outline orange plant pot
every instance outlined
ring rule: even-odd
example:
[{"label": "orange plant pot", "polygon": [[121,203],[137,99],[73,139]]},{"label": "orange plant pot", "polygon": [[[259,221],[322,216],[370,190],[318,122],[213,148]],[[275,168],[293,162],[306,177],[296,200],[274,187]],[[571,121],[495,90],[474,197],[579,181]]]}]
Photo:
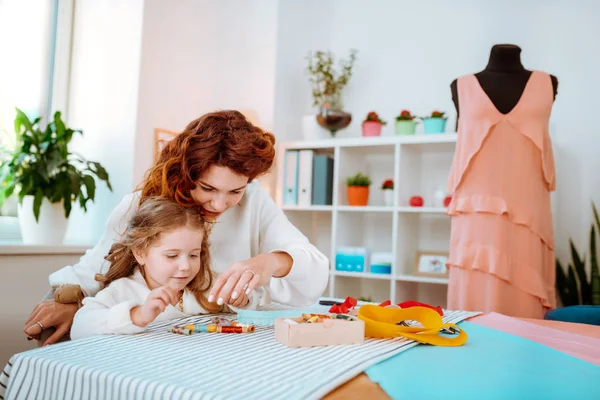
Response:
[{"label": "orange plant pot", "polygon": [[348,204],[352,206],[365,206],[368,204],[369,194],[369,187],[365,186],[349,186],[347,188],[348,200]]}]

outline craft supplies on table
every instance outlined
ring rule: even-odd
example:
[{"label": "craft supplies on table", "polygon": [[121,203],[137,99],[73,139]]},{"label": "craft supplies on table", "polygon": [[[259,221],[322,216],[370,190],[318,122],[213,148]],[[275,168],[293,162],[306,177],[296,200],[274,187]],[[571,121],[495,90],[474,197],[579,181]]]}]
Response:
[{"label": "craft supplies on table", "polygon": [[169,326],[167,330],[173,333],[186,335],[190,335],[194,333],[250,333],[255,332],[256,327],[253,325],[234,323],[230,325],[210,324],[187,324],[183,326]]},{"label": "craft supplies on table", "polygon": [[360,344],[364,342],[365,325],[363,321],[347,315],[325,314],[304,314],[300,317],[292,318],[278,318],[275,322],[275,336],[276,340],[288,347],[309,347],[339,345]]},{"label": "craft supplies on table", "polygon": [[[367,337],[382,338],[389,338],[401,336],[422,343],[438,346],[462,346],[468,339],[467,333],[463,329],[459,329],[455,324],[449,323],[444,323],[442,317],[434,308],[419,306],[402,309],[403,308],[395,308],[383,307],[375,305],[364,305],[359,308],[357,317],[365,322],[365,334]],[[458,333],[458,335],[449,337],[440,335],[441,330],[447,332]],[[402,321],[417,321],[419,325],[412,324],[408,326],[401,324]]]},{"label": "craft supplies on table", "polygon": [[255,332],[257,326],[253,325],[245,324],[235,320],[227,318],[215,316],[214,318],[213,316],[210,324],[188,324],[181,326],[168,326],[167,330],[172,333],[187,335],[190,335],[194,333],[250,333]]}]

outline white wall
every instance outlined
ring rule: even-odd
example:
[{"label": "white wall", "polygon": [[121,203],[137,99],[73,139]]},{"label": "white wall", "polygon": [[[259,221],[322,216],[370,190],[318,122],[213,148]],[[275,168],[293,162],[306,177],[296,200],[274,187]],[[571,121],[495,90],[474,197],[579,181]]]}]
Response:
[{"label": "white wall", "polygon": [[175,2],[156,0],[147,0],[145,6],[137,133],[135,148],[134,183],[139,184],[153,160],[153,140],[154,129],[159,128],[180,132],[189,122],[205,113],[220,109],[237,109],[243,112],[262,128],[273,130],[275,87],[275,65],[278,0],[259,0],[251,2],[240,0],[218,2],[206,0],[182,0]]},{"label": "white wall", "polygon": [[[328,0],[320,3],[324,6],[320,14],[316,11],[311,18],[300,12],[281,13],[279,25],[297,31],[279,36],[278,51],[278,66],[285,65],[286,71],[278,70],[277,93],[282,93],[283,87],[293,90],[286,95],[299,100],[276,117],[300,124],[302,115],[315,113],[311,106],[310,89],[304,70],[306,63],[300,61],[308,44],[315,49],[330,49],[339,57],[346,57],[351,47],[359,50],[355,71],[344,95],[345,108],[353,114],[353,123],[348,129],[338,132],[337,137],[360,136],[360,124],[368,111],[374,110],[391,123],[400,110],[407,108],[420,115],[439,109],[455,115],[449,84],[458,76],[479,71],[485,67],[492,45],[498,43],[514,43],[522,47],[522,62],[528,69],[540,69],[556,75],[560,81],[559,90],[551,120],[551,130],[555,147],[558,182],[554,201],[557,253],[564,260],[569,259],[568,238],[572,237],[581,250],[587,249],[592,199],[600,206],[600,184],[596,172],[600,166],[600,128],[595,120],[600,105],[600,82],[597,78],[597,69],[600,64],[600,26],[597,22],[600,14],[600,3],[589,0],[574,2],[554,0],[487,2],[464,0],[446,2],[430,0],[416,1],[381,0],[368,2],[361,0]],[[393,134],[393,122],[384,127],[384,134]],[[314,41],[314,33],[323,34],[321,43]],[[289,138],[300,139],[300,134],[289,131]],[[294,6],[290,1],[282,1],[281,8]]]},{"label": "white wall", "polygon": [[99,162],[109,171],[113,192],[109,191],[104,182],[97,181],[96,202],[88,207],[88,213],[84,214],[78,206],[74,208],[65,241],[73,243],[96,243],[102,233],[110,212],[123,196],[133,190],[133,169],[142,31],[144,0],[121,1],[117,0],[102,1],[88,0],[77,0],[74,18],[69,108],[67,114],[69,126],[83,130],[84,136],[73,140],[72,150],[78,151],[90,160]]},{"label": "white wall", "polygon": [[[305,113],[306,105],[312,103],[311,92],[307,90],[308,74],[304,69],[307,64],[306,58],[309,52],[321,48],[326,48],[330,43],[330,19],[335,3],[328,1],[317,0],[293,1],[280,0],[279,8],[277,38],[276,78],[275,99],[275,131],[278,141],[296,140],[300,135],[301,131],[298,116]],[[311,113],[317,111],[310,109]]]}]

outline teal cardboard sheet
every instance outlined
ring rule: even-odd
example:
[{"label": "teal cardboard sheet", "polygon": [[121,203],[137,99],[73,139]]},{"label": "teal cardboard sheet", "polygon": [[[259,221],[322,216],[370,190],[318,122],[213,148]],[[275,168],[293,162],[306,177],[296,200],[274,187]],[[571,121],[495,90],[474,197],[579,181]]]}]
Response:
[{"label": "teal cardboard sheet", "polygon": [[394,399],[447,399],[454,398],[464,400],[478,399],[495,400],[575,399],[579,400],[600,399],[600,367],[524,338],[469,322],[460,323],[470,337],[463,347],[439,347],[420,345],[368,368],[366,372],[372,381],[376,382]]}]

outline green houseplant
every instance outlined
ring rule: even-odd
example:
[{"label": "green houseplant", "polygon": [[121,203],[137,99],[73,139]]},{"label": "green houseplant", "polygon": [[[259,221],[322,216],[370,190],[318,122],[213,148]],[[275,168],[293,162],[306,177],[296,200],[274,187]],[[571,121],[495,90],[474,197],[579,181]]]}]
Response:
[{"label": "green houseplant", "polygon": [[307,57],[308,63],[306,69],[309,75],[309,81],[312,87],[313,106],[320,107],[316,117],[318,124],[329,131],[333,136],[339,130],[347,127],[351,122],[352,118],[351,114],[343,111],[342,96],[342,92],[347,85],[352,75],[354,65],[356,58],[357,50],[351,48],[348,59],[343,59],[339,61],[339,66],[336,67],[333,53],[330,51],[318,51],[309,53]]},{"label": "green houseplant", "polygon": [[[82,156],[69,152],[68,145],[75,134],[83,134],[81,130],[75,130],[67,127],[61,117],[61,112],[56,112],[45,128],[40,126],[40,118],[31,121],[24,112],[17,108],[14,122],[15,132],[15,147],[13,151],[4,152],[0,161],[0,187],[4,193],[0,203],[14,193],[18,194],[19,208],[19,219],[24,241],[28,243],[26,232],[32,229],[40,231],[44,226],[44,222],[55,226],[60,219],[66,231],[66,221],[70,215],[73,203],[77,200],[82,208],[87,212],[87,202],[95,200],[96,186],[95,178],[105,182],[109,189],[112,190],[107,172],[100,163],[85,160]],[[48,232],[49,238],[62,241],[65,233],[60,234],[54,229],[52,233]],[[52,215],[44,215],[41,209],[48,209],[47,213]],[[22,225],[28,223],[38,225],[33,227]],[[32,218],[28,219],[27,213],[31,214]],[[44,217],[52,219],[43,221]]]},{"label": "green houseplant", "polygon": [[[595,205],[592,202],[595,226],[593,222],[590,227],[589,248],[589,258],[585,254],[581,257],[571,239],[570,241],[571,255],[572,259],[568,266],[566,273],[558,258],[556,260],[556,287],[563,306],[582,305],[600,305],[600,274],[599,270],[596,238],[596,234],[600,232],[600,219]],[[586,258],[589,259],[591,273],[589,279],[585,271]]]},{"label": "green houseplant", "polygon": [[355,175],[351,176],[346,179],[348,202],[349,205],[354,206],[365,206],[368,204],[369,196],[369,187],[372,183],[371,179],[367,176],[360,172]]},{"label": "green houseplant", "polygon": [[347,60],[343,59],[339,61],[339,69],[336,69],[333,52],[329,51],[317,51],[308,55],[307,58],[308,63],[307,70],[310,75],[309,80],[312,86],[313,106],[327,106],[332,109],[343,109],[341,98],[342,91],[348,83],[352,75],[352,71],[356,58],[357,50],[351,49]]}]

